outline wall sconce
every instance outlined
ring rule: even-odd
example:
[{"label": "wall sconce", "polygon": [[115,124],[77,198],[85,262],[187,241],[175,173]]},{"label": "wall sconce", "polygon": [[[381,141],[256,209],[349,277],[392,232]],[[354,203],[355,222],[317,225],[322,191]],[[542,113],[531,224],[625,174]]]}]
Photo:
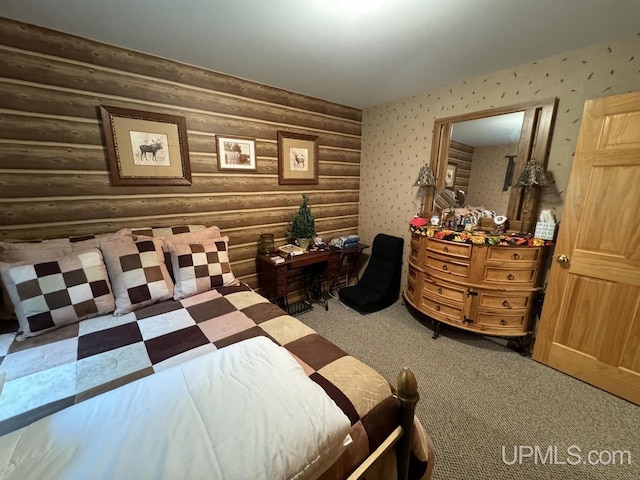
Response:
[{"label": "wall sconce", "polygon": [[436,186],[436,181],[432,169],[427,165],[423,165],[420,169],[418,176],[415,181],[413,185],[419,187],[419,193],[421,196],[421,202],[419,215],[421,216],[424,215],[424,207],[426,192],[427,188]]}]

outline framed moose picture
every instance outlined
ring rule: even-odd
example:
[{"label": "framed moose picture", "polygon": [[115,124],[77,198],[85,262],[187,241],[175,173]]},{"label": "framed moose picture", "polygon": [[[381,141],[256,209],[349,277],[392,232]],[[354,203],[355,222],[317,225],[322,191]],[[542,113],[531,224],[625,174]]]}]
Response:
[{"label": "framed moose picture", "polygon": [[110,106],[101,106],[100,110],[105,133],[105,138],[112,180],[112,185],[191,185],[191,176],[187,142],[186,125],[184,117],[140,111]]}]

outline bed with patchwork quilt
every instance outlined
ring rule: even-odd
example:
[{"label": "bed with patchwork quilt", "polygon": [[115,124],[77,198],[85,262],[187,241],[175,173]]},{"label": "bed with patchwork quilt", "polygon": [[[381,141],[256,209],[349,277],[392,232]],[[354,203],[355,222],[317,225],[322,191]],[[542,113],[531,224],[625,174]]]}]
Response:
[{"label": "bed with patchwork quilt", "polygon": [[[417,392],[413,379],[397,394],[380,374],[351,356],[232,276],[228,255],[228,240],[215,227],[197,227],[168,230],[127,230],[91,239],[61,239],[36,243],[0,241],[0,270],[5,294],[19,321],[19,332],[0,335],[0,374],[3,378],[0,405],[0,478],[82,478],[89,468],[93,478],[119,478],[122,472],[148,472],[148,478],[309,478],[336,479],[364,473],[365,478],[394,478],[397,471],[414,479],[429,479],[433,465],[433,447],[421,424],[412,421]],[[396,441],[411,453],[404,458],[391,447]],[[262,359],[273,359],[275,363],[262,363]]]}]

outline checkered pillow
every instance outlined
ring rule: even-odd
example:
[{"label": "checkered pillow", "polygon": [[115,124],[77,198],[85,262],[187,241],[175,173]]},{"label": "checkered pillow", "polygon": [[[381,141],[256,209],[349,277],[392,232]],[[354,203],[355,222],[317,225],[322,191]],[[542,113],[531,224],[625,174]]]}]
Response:
[{"label": "checkered pillow", "polygon": [[178,225],[180,226],[162,227],[135,227],[131,229],[134,236],[157,237],[163,237],[196,232],[206,229],[205,225]]},{"label": "checkered pillow", "polygon": [[[131,238],[131,231],[127,229],[122,229],[115,233],[90,235],[83,237],[73,237],[44,240],[27,241],[21,240],[6,240],[0,241],[0,262],[9,263],[39,263],[47,261],[52,261],[59,258],[98,247],[100,242],[111,238],[126,237]],[[16,318],[14,307],[3,282],[0,282],[3,300],[0,304],[0,320]]]},{"label": "checkered pillow", "polygon": [[105,261],[114,292],[116,309],[113,315],[122,315],[133,311],[144,306],[169,299],[173,296],[173,285],[166,267],[162,250],[162,240],[150,238],[145,240],[119,239],[101,242],[100,247],[103,253]]},{"label": "checkered pillow", "polygon": [[200,243],[178,244],[169,244],[174,274],[176,280],[174,294],[176,300],[190,296],[218,287],[236,285],[237,281],[231,270],[228,253],[228,237],[222,237],[217,239]]},{"label": "checkered pillow", "polygon": [[98,249],[91,249],[83,252],[63,257],[56,260],[33,263],[21,262],[14,264],[0,264],[0,270],[9,294],[14,304],[21,329],[18,340],[41,334],[56,328],[88,318],[112,312],[115,307],[112,293],[102,255]]}]

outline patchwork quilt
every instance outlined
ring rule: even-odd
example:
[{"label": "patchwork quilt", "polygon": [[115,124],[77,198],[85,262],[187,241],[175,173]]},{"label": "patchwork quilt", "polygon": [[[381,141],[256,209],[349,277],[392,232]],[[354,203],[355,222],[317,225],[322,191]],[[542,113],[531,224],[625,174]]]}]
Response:
[{"label": "patchwork quilt", "polygon": [[[324,478],[342,478],[372,453],[399,423],[400,406],[387,381],[375,371],[348,354],[241,283],[236,286],[222,287],[177,301],[169,300],[142,308],[122,316],[104,315],[88,319],[17,343],[12,334],[0,335],[0,377],[4,374],[4,384],[0,393],[0,435],[13,431],[61,409],[191,359],[253,337],[263,336],[286,348],[313,381],[320,385],[350,420],[352,443],[337,463],[326,472]],[[421,445],[411,460],[415,478],[420,478],[426,470],[426,445]]]}]

